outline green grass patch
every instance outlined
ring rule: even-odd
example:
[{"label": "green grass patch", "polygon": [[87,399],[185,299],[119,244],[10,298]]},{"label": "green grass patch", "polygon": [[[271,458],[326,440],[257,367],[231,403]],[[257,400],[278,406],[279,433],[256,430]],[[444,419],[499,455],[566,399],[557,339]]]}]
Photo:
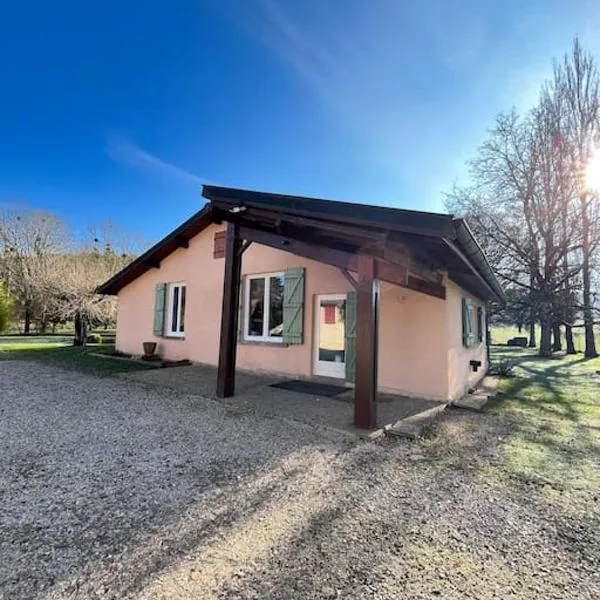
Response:
[{"label": "green grass patch", "polygon": [[529,483],[550,485],[558,489],[597,489],[600,484],[600,359],[586,360],[580,355],[570,356],[558,355],[551,359],[542,359],[536,356],[534,351],[503,348],[494,348],[492,360],[510,359],[516,363],[515,378],[502,380],[498,400],[487,409],[494,413],[511,418],[515,422],[514,432],[502,443],[507,464],[503,465],[508,474]]},{"label": "green grass patch", "polygon": [[72,370],[99,376],[108,376],[131,371],[147,370],[155,367],[142,363],[101,357],[93,354],[97,352],[107,353],[115,349],[112,345],[93,345],[85,348],[77,347],[60,342],[49,341],[44,338],[31,337],[26,342],[20,341],[6,342],[0,343],[0,361],[20,360],[29,361],[35,361],[68,370]]},{"label": "green grass patch", "polygon": [[[511,326],[493,326],[491,329],[491,342],[495,345],[505,345],[509,339],[516,337],[529,337],[529,331],[528,327],[524,327],[520,333],[517,327]],[[585,339],[584,332],[582,328],[573,329],[574,345],[576,350],[583,353],[585,349]],[[536,328],[536,341],[539,345],[540,330],[539,325]],[[600,336],[596,336],[596,347],[600,349]],[[564,333],[564,329],[562,333],[563,348],[565,344]]]}]

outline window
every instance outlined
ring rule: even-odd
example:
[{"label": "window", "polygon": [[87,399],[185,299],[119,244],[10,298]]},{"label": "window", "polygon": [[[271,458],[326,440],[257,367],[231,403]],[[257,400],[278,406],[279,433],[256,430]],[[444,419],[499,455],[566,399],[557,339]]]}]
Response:
[{"label": "window", "polygon": [[484,337],[485,323],[483,308],[478,306],[477,311],[477,338],[480,343],[484,341]]},{"label": "window", "polygon": [[282,343],[283,327],[283,310],[284,276],[283,272],[258,276],[250,276],[246,277],[245,301],[244,339],[251,341],[261,341],[277,343]]},{"label": "window", "polygon": [[168,285],[168,309],[166,335],[177,337],[184,337],[185,303],[186,305],[186,285],[183,283],[174,283]]}]

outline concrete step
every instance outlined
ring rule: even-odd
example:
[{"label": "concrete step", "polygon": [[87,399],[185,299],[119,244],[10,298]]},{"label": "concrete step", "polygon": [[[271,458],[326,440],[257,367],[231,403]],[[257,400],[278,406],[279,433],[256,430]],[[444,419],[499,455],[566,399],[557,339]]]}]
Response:
[{"label": "concrete step", "polygon": [[483,407],[489,400],[489,396],[484,393],[475,393],[471,394],[467,394],[463,397],[453,402],[452,405],[455,407],[471,410],[480,411]]},{"label": "concrete step", "polygon": [[486,375],[476,389],[457,400],[452,403],[453,406],[469,410],[480,411],[490,398],[497,396],[499,379],[497,377],[487,376]]},{"label": "concrete step", "polygon": [[421,412],[399,420],[393,424],[385,428],[386,435],[415,439],[421,436],[425,429],[430,426],[445,409],[448,404],[440,403],[440,404]]}]

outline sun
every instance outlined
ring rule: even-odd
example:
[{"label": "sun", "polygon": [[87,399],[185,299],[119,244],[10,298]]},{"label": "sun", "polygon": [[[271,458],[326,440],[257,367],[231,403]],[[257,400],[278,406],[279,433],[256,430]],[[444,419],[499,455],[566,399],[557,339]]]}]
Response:
[{"label": "sun", "polygon": [[592,155],[589,161],[585,170],[585,184],[587,189],[592,190],[600,190],[600,151],[596,150]]}]

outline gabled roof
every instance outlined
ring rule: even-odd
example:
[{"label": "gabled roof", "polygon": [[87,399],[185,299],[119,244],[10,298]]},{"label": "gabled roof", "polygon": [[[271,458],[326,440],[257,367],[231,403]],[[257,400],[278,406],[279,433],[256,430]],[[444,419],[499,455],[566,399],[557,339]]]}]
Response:
[{"label": "gabled roof", "polygon": [[161,261],[179,248],[187,247],[189,240],[202,231],[211,224],[211,207],[207,205],[181,225],[107,281],[97,288],[98,293],[110,295],[116,294],[127,285],[151,269],[159,266]]},{"label": "gabled roof", "polygon": [[208,205],[99,288],[99,293],[114,294],[145,272],[158,265],[160,261],[201,231],[212,222],[235,220],[245,226],[266,232],[286,233],[293,240],[304,241],[349,253],[355,253],[376,242],[392,249],[403,248],[433,268],[448,271],[450,278],[466,289],[483,298],[504,301],[504,293],[479,245],[465,222],[450,215],[392,208],[205,185],[202,194],[209,201]]}]

